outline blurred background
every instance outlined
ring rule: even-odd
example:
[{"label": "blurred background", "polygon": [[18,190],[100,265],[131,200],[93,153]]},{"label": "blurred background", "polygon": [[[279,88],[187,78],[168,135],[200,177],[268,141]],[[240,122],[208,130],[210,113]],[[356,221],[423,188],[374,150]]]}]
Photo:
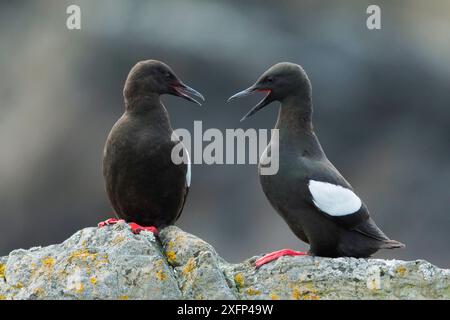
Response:
[{"label": "blurred background", "polygon": [[[370,209],[373,218],[389,237],[407,243],[407,249],[376,253],[379,258],[425,259],[442,267],[450,267],[450,2],[446,1],[288,1],[126,1],[114,0],[78,1],[0,1],[0,256],[14,249],[61,242],[78,230],[113,216],[104,188],[101,167],[102,150],[109,130],[123,112],[122,87],[129,70],[137,61],[152,58],[167,62],[185,82],[206,95],[207,101],[202,108],[172,96],[163,97],[174,127],[192,129],[194,120],[203,120],[203,128],[273,128],[278,109],[275,103],[242,124],[238,121],[261,97],[252,97],[229,104],[224,103],[230,95],[249,86],[263,71],[276,62],[289,61],[303,65],[313,84],[315,128],[328,157],[350,182]],[[194,165],[191,190],[179,226],[211,243],[223,257],[232,262],[280,248],[307,249],[307,245],[296,238],[266,200],[259,183],[256,165]],[[82,14],[82,30],[69,31],[66,27],[66,8],[71,4],[80,5]],[[368,4],[377,4],[381,7],[382,29],[371,31],[366,26]]]}]

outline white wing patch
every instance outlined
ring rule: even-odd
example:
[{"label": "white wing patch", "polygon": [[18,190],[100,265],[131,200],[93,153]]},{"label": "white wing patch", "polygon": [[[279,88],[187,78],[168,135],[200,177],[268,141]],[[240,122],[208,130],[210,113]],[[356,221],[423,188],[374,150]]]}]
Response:
[{"label": "white wing patch", "polygon": [[188,168],[187,166],[186,178],[187,186],[190,187],[191,181],[191,164],[189,152],[188,153],[187,149],[184,149],[184,150],[186,153],[188,163],[187,164]]},{"label": "white wing patch", "polygon": [[352,191],[341,186],[325,182],[310,180],[308,186],[313,197],[313,201],[316,207],[328,214],[334,216],[343,216],[355,213],[362,207],[362,203],[358,196]]}]

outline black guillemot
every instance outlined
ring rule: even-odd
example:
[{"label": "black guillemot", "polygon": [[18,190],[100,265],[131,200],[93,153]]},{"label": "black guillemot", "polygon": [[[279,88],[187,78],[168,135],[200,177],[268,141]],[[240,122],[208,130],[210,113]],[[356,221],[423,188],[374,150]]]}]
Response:
[{"label": "black guillemot", "polygon": [[[148,60],[137,63],[131,70],[127,78],[123,92],[125,104],[125,112],[112,128],[107,139],[103,155],[103,174],[107,193],[112,206],[119,220],[114,218],[99,223],[99,227],[116,223],[122,220],[128,222],[135,233],[145,230],[157,233],[158,229],[175,223],[182,212],[191,182],[190,160],[175,165],[171,157],[172,149],[180,142],[174,134],[169,119],[168,113],[160,99],[160,95],[167,94],[178,96],[195,103],[201,104],[187,94],[204,99],[200,93],[184,84],[166,64],[155,60]],[[189,155],[185,149],[184,155],[189,159]]]},{"label": "black guillemot", "polygon": [[[314,132],[312,122],[312,87],[307,75],[300,65],[290,63],[278,63],[267,70],[253,86],[232,96],[229,100],[246,96],[259,90],[266,93],[265,98],[252,109],[242,120],[247,118],[274,101],[281,102],[278,118],[275,128],[279,130],[278,141],[271,140],[260,161],[260,181],[264,192],[270,203],[286,222],[295,235],[304,242],[309,243],[310,248],[307,254],[328,257],[368,257],[380,249],[402,248],[404,244],[388,238],[377,226],[370,216],[367,207],[355,193],[350,185],[327,158]],[[276,142],[279,154],[279,172],[274,175],[261,175],[261,167],[265,163],[264,159]],[[257,267],[285,255],[303,255],[307,253],[284,249],[266,255],[256,261]]]}]

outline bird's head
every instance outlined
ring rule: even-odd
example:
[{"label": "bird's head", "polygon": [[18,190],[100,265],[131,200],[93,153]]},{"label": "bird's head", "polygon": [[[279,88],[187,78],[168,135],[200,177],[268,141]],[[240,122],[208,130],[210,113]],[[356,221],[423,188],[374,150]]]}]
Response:
[{"label": "bird's head", "polygon": [[282,101],[288,97],[295,95],[309,97],[311,96],[311,85],[308,77],[302,67],[296,64],[287,62],[282,62],[271,67],[259,77],[255,84],[248,88],[230,97],[228,101],[247,96],[256,92],[266,92],[266,96],[240,120],[242,121],[251,116],[269,104],[274,101]]},{"label": "bird's head", "polygon": [[152,94],[162,95],[167,94],[178,96],[195,103],[201,106],[201,103],[194,99],[189,94],[197,97],[204,101],[205,100],[202,94],[182,82],[176,75],[168,65],[156,60],[145,60],[137,63],[131,70],[127,78],[124,89],[124,95],[125,99],[128,99],[139,96],[144,96]]}]

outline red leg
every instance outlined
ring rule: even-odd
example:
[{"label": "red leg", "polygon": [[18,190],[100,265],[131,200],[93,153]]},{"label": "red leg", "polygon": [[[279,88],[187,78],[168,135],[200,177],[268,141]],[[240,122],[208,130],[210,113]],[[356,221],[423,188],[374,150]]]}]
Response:
[{"label": "red leg", "polygon": [[101,228],[108,225],[113,225],[119,222],[124,222],[124,220],[122,219],[121,219],[112,218],[108,219],[99,223],[98,222],[98,227]]},{"label": "red leg", "polygon": [[133,222],[130,222],[129,224],[131,228],[133,233],[138,234],[142,231],[147,231],[151,232],[156,235],[158,235],[159,232],[157,228],[153,226],[141,226]]},{"label": "red leg", "polygon": [[262,267],[261,266],[270,262],[277,259],[282,256],[293,256],[308,255],[307,253],[303,252],[296,251],[289,249],[284,249],[269,253],[260,258],[255,261],[256,268]]}]

